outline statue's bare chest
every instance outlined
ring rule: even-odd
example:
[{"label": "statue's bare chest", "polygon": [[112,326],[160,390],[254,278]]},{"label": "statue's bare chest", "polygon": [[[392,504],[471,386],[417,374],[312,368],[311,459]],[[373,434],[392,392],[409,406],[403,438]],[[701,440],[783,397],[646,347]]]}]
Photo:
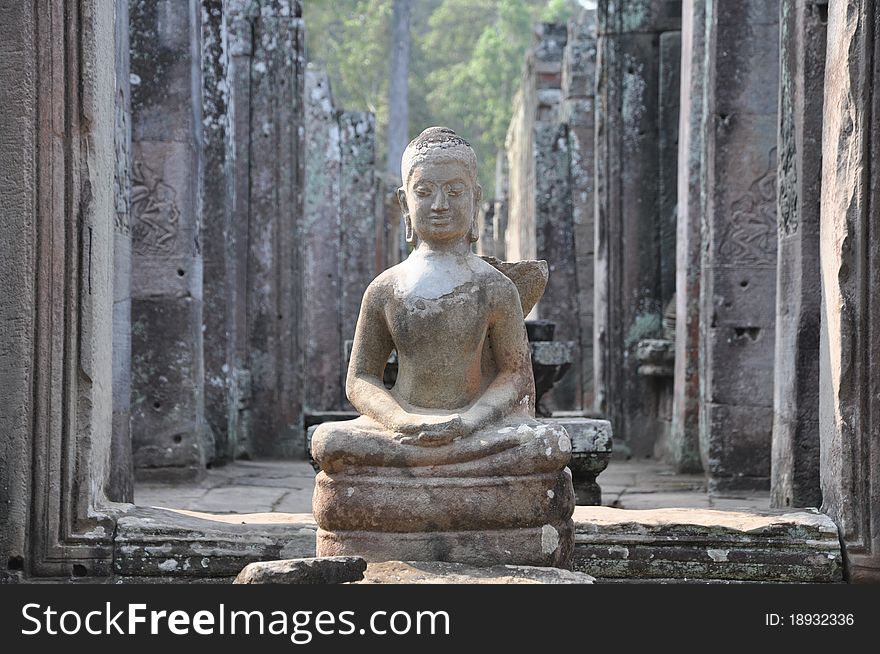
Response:
[{"label": "statue's bare chest", "polygon": [[450,292],[435,298],[427,298],[414,293],[397,294],[386,306],[385,312],[392,338],[398,350],[404,353],[413,352],[425,347],[446,348],[459,351],[463,354],[476,351],[480,348],[489,324],[489,312],[485,289],[474,283],[467,283],[455,288]]}]

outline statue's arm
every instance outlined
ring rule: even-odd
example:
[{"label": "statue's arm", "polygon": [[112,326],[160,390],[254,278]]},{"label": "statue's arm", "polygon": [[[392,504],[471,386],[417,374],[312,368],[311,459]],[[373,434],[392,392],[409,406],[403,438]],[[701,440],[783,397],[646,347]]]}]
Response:
[{"label": "statue's arm", "polygon": [[534,401],[534,384],[530,355],[524,329],[524,320],[517,290],[512,283],[503,284],[495,299],[488,335],[498,370],[496,377],[476,402],[462,414],[466,432],[476,431],[513,413],[530,414]]},{"label": "statue's arm", "polygon": [[346,395],[357,411],[374,419],[390,429],[395,429],[397,424],[403,420],[406,413],[395,398],[385,387],[382,378],[387,359],[393,348],[393,343],[384,312],[383,289],[374,283],[368,286],[363,298],[355,332],[346,381]]}]

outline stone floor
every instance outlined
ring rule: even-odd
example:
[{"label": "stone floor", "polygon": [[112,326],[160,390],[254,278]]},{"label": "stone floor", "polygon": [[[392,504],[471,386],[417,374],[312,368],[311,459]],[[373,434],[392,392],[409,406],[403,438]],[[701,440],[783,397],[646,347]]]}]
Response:
[{"label": "stone floor", "polygon": [[[138,505],[192,510],[216,513],[256,513],[263,512],[306,513],[311,511],[311,501],[314,484],[314,472],[306,461],[261,460],[257,461],[242,461],[209,470],[205,478],[198,483],[169,485],[139,482],[135,491],[135,500]],[[709,496],[703,475],[676,475],[668,466],[653,460],[612,460],[608,468],[597,478],[602,490],[603,505],[629,509],[670,508],[769,509],[769,492],[743,492]]]}]

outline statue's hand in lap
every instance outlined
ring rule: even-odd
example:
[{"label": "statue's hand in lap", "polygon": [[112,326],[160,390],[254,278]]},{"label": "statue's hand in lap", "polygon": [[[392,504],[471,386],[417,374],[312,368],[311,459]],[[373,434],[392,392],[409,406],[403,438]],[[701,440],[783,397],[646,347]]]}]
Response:
[{"label": "statue's hand in lap", "polygon": [[466,434],[465,424],[460,414],[456,413],[451,415],[421,416],[419,420],[399,426],[395,437],[400,443],[428,447],[433,447],[445,445]]}]

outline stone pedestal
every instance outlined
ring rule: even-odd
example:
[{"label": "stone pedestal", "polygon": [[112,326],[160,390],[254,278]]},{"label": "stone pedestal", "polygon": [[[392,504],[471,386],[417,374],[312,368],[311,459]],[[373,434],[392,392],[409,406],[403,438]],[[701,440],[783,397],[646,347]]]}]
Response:
[{"label": "stone pedestal", "polygon": [[822,500],[819,482],[819,438],[818,427],[819,363],[816,353],[819,346],[821,291],[819,268],[819,205],[815,200],[821,196],[822,125],[827,5],[799,0],[782,0],[780,23],[781,59],[778,177],[778,252],[774,384],[774,411],[771,476],[771,502],[776,507],[820,506]]},{"label": "stone pedestal", "polygon": [[189,478],[201,476],[214,444],[204,416],[204,384],[202,284],[203,274],[200,242],[200,199],[201,161],[199,143],[201,127],[201,73],[199,49],[192,44],[200,30],[198,2],[191,0],[178,7],[176,3],[168,0],[154,3],[133,3],[130,16],[132,111],[132,167],[131,190],[132,265],[132,429],[134,464],[139,476]]},{"label": "stone pedestal", "polygon": [[[880,254],[875,230],[880,202],[880,182],[876,165],[880,152],[880,133],[876,111],[880,73],[876,67],[878,7],[870,0],[861,0],[845,3],[829,2],[823,136],[820,245],[823,296],[819,362],[820,476],[824,511],[838,524],[849,581],[880,582],[880,457],[880,395],[876,392],[880,381],[880,343],[877,332],[880,321]],[[866,67],[864,62],[874,60],[874,67]]]},{"label": "stone pedestal", "polygon": [[467,476],[437,477],[407,474],[375,476],[354,471],[350,474],[321,472],[317,477],[313,512],[318,525],[317,556],[361,556],[369,561],[399,560],[416,561],[444,561],[483,566],[501,563],[565,568],[570,566],[572,530],[571,513],[574,507],[570,473],[566,470],[529,475]]},{"label": "stone pedestal", "polygon": [[706,199],[703,227],[704,242],[701,269],[701,379],[700,416],[701,454],[711,490],[769,488],[773,385],[777,243],[776,204],[776,172],[779,51],[778,2],[720,2],[707,9],[708,34],[706,45],[709,66],[706,73],[706,174],[702,188]]},{"label": "stone pedestal", "polygon": [[576,505],[601,505],[601,488],[597,481],[597,476],[607,468],[612,452],[612,432],[611,423],[605,420],[585,418],[544,418],[543,423],[563,427],[571,439],[572,445],[572,452],[568,467],[571,472]]}]

